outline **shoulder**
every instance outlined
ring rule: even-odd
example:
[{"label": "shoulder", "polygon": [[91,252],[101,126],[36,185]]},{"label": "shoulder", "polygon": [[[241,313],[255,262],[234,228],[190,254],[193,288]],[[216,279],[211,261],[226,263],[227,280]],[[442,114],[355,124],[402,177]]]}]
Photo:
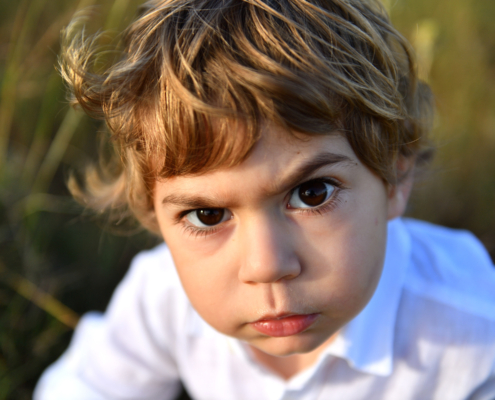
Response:
[{"label": "shoulder", "polygon": [[191,305],[181,285],[170,251],[164,243],[152,249],[140,252],[132,261],[128,272],[117,288],[108,307],[106,314],[108,319],[124,319],[129,320],[133,317],[135,321],[143,321],[156,332],[168,330],[170,334],[177,334],[173,328],[179,326],[186,319],[191,312]]},{"label": "shoulder", "polygon": [[410,219],[404,219],[404,225],[409,234],[411,243],[411,250],[410,263],[405,283],[405,287],[420,296],[452,307],[464,312],[495,321],[495,269],[488,253],[478,239],[471,232],[447,228],[428,223]]},{"label": "shoulder", "polygon": [[134,286],[146,286],[147,291],[152,291],[156,290],[162,292],[169,290],[175,290],[182,291],[182,289],[171,254],[165,243],[162,243],[154,248],[143,251],[137,254],[132,261],[128,272],[121,284],[121,286],[129,285]]},{"label": "shoulder", "polygon": [[396,370],[409,374],[417,373],[423,387],[432,387],[445,398],[469,398],[474,389],[494,379],[495,367],[495,268],[486,250],[477,238],[470,232],[442,227],[420,221],[403,219],[404,234],[409,242],[409,259],[395,327],[396,336],[395,349]]},{"label": "shoulder", "polygon": [[149,250],[142,251],[135,256],[131,263],[130,271],[140,274],[154,274],[167,275],[174,280],[176,276],[173,260],[170,252],[165,243],[162,243]]}]

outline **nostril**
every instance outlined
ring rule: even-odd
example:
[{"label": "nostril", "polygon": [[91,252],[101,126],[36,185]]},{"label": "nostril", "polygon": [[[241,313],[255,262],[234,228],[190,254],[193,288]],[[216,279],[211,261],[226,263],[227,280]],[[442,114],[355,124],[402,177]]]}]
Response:
[{"label": "nostril", "polygon": [[246,258],[239,271],[239,279],[246,283],[272,283],[284,280],[291,280],[297,278],[301,272],[300,264],[295,256],[287,254],[284,255],[279,253],[275,256],[262,255],[258,253]]},{"label": "nostril", "polygon": [[279,219],[271,213],[256,214],[247,221],[238,232],[237,236],[239,240],[237,245],[243,255],[239,272],[239,278],[242,282],[257,283],[271,283],[283,280],[291,280],[299,276],[301,269],[292,241],[292,236],[287,230],[286,225],[280,223]]}]

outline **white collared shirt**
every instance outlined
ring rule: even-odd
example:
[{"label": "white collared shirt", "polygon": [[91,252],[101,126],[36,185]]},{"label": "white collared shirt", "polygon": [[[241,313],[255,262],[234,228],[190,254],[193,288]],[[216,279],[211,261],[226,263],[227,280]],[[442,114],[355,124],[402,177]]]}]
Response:
[{"label": "white collared shirt", "polygon": [[384,270],[376,291],[367,306],[345,326],[312,366],[286,381],[256,362],[245,344],[217,332],[204,322],[191,306],[182,288],[166,245],[139,254],[134,260],[126,277],[117,289],[105,314],[88,314],[83,317],[65,354],[44,373],[35,391],[34,400],[164,400],[176,397],[181,380],[193,399],[202,400],[359,400],[495,400],[495,269],[486,251],[472,234],[440,227],[419,221],[398,219],[390,222]]}]

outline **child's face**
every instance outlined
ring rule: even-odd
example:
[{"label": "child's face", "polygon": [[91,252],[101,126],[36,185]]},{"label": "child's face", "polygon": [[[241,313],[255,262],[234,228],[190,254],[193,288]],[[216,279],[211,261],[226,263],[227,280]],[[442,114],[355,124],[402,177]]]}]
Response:
[{"label": "child's face", "polygon": [[171,251],[183,286],[194,308],[216,330],[244,341],[269,354],[280,356],[313,351],[363,309],[373,294],[381,274],[385,254],[387,220],[400,215],[405,204],[397,189],[389,190],[383,182],[358,160],[346,139],[338,135],[305,137],[303,141],[295,139],[276,127],[268,126],[248,158],[240,165],[203,174],[174,177],[156,183],[154,203],[161,232]]}]

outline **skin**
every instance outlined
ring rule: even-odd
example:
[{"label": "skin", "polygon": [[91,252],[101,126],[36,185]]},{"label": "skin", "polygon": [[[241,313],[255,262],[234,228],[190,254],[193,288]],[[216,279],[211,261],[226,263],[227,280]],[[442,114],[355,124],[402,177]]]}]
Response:
[{"label": "skin", "polygon": [[[360,162],[345,138],[338,134],[294,138],[276,126],[266,126],[262,136],[247,159],[235,167],[220,169],[202,174],[173,177],[156,182],[154,197],[155,212],[161,232],[170,249],[183,286],[193,306],[206,322],[218,331],[246,342],[257,359],[283,377],[288,378],[313,363],[338,330],[361,311],[374,293],[383,268],[388,220],[401,215],[406,205],[410,184],[389,187]],[[306,330],[294,335],[274,337],[258,332],[252,323],[263,318],[273,318],[282,314],[317,314],[316,320]],[[314,208],[299,208],[297,186],[316,178],[325,178],[331,195],[324,203]],[[195,226],[194,210],[216,208],[225,210],[224,220],[206,231]]]}]

